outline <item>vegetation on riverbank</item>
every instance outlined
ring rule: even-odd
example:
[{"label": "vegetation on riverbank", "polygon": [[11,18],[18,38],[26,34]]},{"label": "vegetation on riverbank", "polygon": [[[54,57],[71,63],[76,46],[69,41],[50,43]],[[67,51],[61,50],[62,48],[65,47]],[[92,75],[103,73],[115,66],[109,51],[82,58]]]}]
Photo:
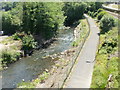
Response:
[{"label": "vegetation on riverbank", "polygon": [[3,48],[1,47],[0,53],[0,57],[1,65],[2,67],[6,67],[11,63],[15,62],[16,61],[20,58],[20,55],[21,51],[20,50],[22,46],[22,44],[20,40],[15,41],[12,37],[8,37],[0,41],[1,45],[5,46]]},{"label": "vegetation on riverbank", "polygon": [[6,67],[8,67],[8,65],[18,60],[22,57],[28,55],[26,54],[30,55],[32,54],[32,50],[36,48],[36,43],[32,35],[31,34],[27,34],[27,35],[24,33],[15,33],[15,34],[9,37],[8,37],[0,42],[1,44],[5,46],[0,52],[0,60],[3,68]]},{"label": "vegetation on riverbank", "polygon": [[114,75],[113,76],[112,79],[111,83],[112,81],[111,87],[114,88],[118,88],[118,82],[119,78],[118,80],[119,77],[118,70],[119,72],[118,67],[118,54],[117,56],[118,52],[117,53],[118,45],[117,47],[118,43],[118,39],[117,41],[118,37],[117,36],[118,32],[117,29],[118,31],[117,27],[113,27],[115,28],[112,28],[109,32],[105,34],[100,36],[100,41],[99,50],[96,57],[96,63],[94,68],[93,77],[92,81],[91,88],[103,88],[107,87],[109,81],[108,80],[110,74]]},{"label": "vegetation on riverbank", "polygon": [[49,74],[47,71],[44,71],[43,74],[39,75],[37,79],[36,79],[31,82],[29,81],[30,82],[25,82],[23,81],[22,83],[18,83],[17,87],[20,88],[35,88],[35,86],[39,83],[44,83],[44,80],[48,78]]},{"label": "vegetation on riverbank", "polygon": [[[118,55],[118,25],[119,27],[118,23],[118,20],[117,20],[113,17],[107,13],[104,13],[104,16],[102,13],[101,19],[99,19],[98,25],[99,25],[101,29],[100,36],[100,41],[97,54],[96,57],[96,63],[95,63],[92,81],[91,88],[118,88],[119,86],[119,79],[120,75],[119,77],[118,62],[119,64]],[[104,10],[100,11],[103,12],[103,11]],[[100,15],[99,13],[98,16]]]},{"label": "vegetation on riverbank", "polygon": [[80,24],[76,27],[74,31],[74,34],[75,38],[73,43],[72,41],[72,46],[75,47],[77,47],[81,42],[82,44],[83,39],[86,38],[86,34],[87,35],[89,31],[89,27],[88,23],[86,19],[81,19],[80,22]]}]

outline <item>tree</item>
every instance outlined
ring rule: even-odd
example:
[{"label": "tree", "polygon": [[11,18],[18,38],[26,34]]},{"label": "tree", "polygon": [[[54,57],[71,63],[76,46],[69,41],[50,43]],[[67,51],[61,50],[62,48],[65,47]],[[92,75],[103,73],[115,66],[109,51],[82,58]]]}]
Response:
[{"label": "tree", "polygon": [[5,11],[1,12],[3,13],[2,18],[2,28],[6,35],[7,34],[12,34],[19,30],[20,30],[21,25],[22,21],[22,3],[17,3],[17,4],[16,8],[12,8],[11,10],[7,11],[3,12]]},{"label": "tree", "polygon": [[82,18],[86,8],[86,3],[84,3],[78,2],[80,3],[76,2],[78,3],[74,2],[70,2],[68,3],[69,2],[65,3],[63,10],[65,13],[64,15],[67,16],[65,20],[65,25],[68,26],[72,25],[74,22]]},{"label": "tree", "polygon": [[64,21],[64,17],[63,13],[64,13],[62,10],[63,4],[61,3],[46,3],[38,2],[40,3],[32,2],[33,3],[29,2],[25,2],[23,5],[23,31],[29,32],[27,31],[29,31],[33,34],[40,34],[42,35],[47,39],[53,36],[54,36],[54,33],[55,35],[57,29],[61,26],[62,26],[62,25]]},{"label": "tree", "polygon": [[104,15],[101,20],[100,23],[100,28],[102,29],[101,33],[105,33],[109,31],[111,28],[115,26],[115,20],[112,16],[108,15]]},{"label": "tree", "polygon": [[12,10],[11,9],[16,7],[17,6],[17,2],[3,2],[1,3],[0,4],[1,8],[5,10],[6,11]]}]

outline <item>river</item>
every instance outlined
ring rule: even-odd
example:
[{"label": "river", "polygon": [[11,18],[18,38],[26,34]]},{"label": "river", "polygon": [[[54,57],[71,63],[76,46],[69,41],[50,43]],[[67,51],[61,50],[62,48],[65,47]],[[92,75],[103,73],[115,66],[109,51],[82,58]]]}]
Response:
[{"label": "river", "polygon": [[71,28],[67,30],[62,30],[57,36],[57,40],[53,42],[50,46],[45,49],[40,49],[42,50],[35,51],[33,55],[25,58],[22,58],[22,59],[18,61],[13,64],[11,64],[9,68],[3,71],[2,72],[2,88],[15,88],[18,83],[22,82],[23,78],[26,81],[31,81],[33,79],[37,78],[38,75],[42,73],[45,69],[48,69],[49,70],[54,63],[52,60],[50,60],[42,59],[42,57],[49,55],[56,54],[54,53],[59,53],[68,49],[71,47],[71,42],[72,42],[74,37],[73,33],[73,29]]}]

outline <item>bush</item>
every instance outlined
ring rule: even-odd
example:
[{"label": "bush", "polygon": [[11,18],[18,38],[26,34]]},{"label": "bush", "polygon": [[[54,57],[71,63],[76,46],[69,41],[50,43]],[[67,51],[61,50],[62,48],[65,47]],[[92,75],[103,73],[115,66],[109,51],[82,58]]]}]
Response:
[{"label": "bush", "polygon": [[88,13],[89,15],[94,18],[95,17],[97,17],[99,21],[102,17],[103,15],[104,17],[104,14],[108,13],[103,10],[105,9],[100,9],[102,8],[98,9],[98,11],[92,11],[94,12],[88,11]]},{"label": "bush", "polygon": [[100,28],[102,29],[101,33],[104,33],[108,31],[113,27],[115,26],[115,21],[113,17],[108,15],[106,15],[101,19],[100,24]]},{"label": "bush", "polygon": [[88,13],[93,19],[95,17],[95,13],[90,11],[88,11]]},{"label": "bush", "polygon": [[36,43],[32,35],[31,34],[29,35],[25,35],[22,39],[22,49],[25,50],[31,50],[35,48],[36,48],[37,42]]},{"label": "bush", "polygon": [[12,35],[12,37],[14,40],[18,40],[22,39],[25,35],[25,33],[23,32],[19,32],[21,33],[16,32],[16,33]]},{"label": "bush", "polygon": [[8,50],[10,51],[6,50],[1,53],[1,58],[2,66],[5,67],[3,66],[7,66],[11,63],[14,62],[19,58],[20,54],[21,53],[14,51],[12,51]]},{"label": "bush", "polygon": [[96,17],[98,13],[96,11],[93,15],[93,17]]},{"label": "bush", "polygon": [[97,18],[99,20],[101,20],[104,15],[108,13],[104,11],[100,11],[102,12],[98,13]]},{"label": "bush", "polygon": [[105,10],[101,8],[99,9],[98,9],[97,13],[99,13]]},{"label": "bush", "polygon": [[110,74],[114,75],[113,76],[112,80],[113,84],[111,85],[113,89],[114,88],[118,88],[119,78],[120,76],[118,72],[119,72],[118,67],[118,57],[116,53],[118,53],[118,48],[117,50],[118,46],[118,26],[113,27],[110,31],[106,32],[108,33],[102,34],[100,36],[100,43],[98,52],[96,58],[96,63],[94,69],[93,75],[92,77],[92,81],[91,88],[106,88],[107,82],[107,80]]}]

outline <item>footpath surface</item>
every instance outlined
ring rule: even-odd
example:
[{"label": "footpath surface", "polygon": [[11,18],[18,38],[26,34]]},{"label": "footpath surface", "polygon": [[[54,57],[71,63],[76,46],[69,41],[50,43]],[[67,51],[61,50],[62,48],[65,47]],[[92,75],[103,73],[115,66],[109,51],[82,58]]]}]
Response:
[{"label": "footpath surface", "polygon": [[92,78],[93,69],[95,62],[95,58],[99,42],[99,29],[96,25],[94,20],[93,19],[89,17],[85,14],[85,16],[87,19],[90,26],[90,36],[89,34],[88,38],[84,44],[83,48],[82,48],[81,52],[78,57],[78,59],[71,73],[64,86],[64,88],[90,88],[90,86]]}]

